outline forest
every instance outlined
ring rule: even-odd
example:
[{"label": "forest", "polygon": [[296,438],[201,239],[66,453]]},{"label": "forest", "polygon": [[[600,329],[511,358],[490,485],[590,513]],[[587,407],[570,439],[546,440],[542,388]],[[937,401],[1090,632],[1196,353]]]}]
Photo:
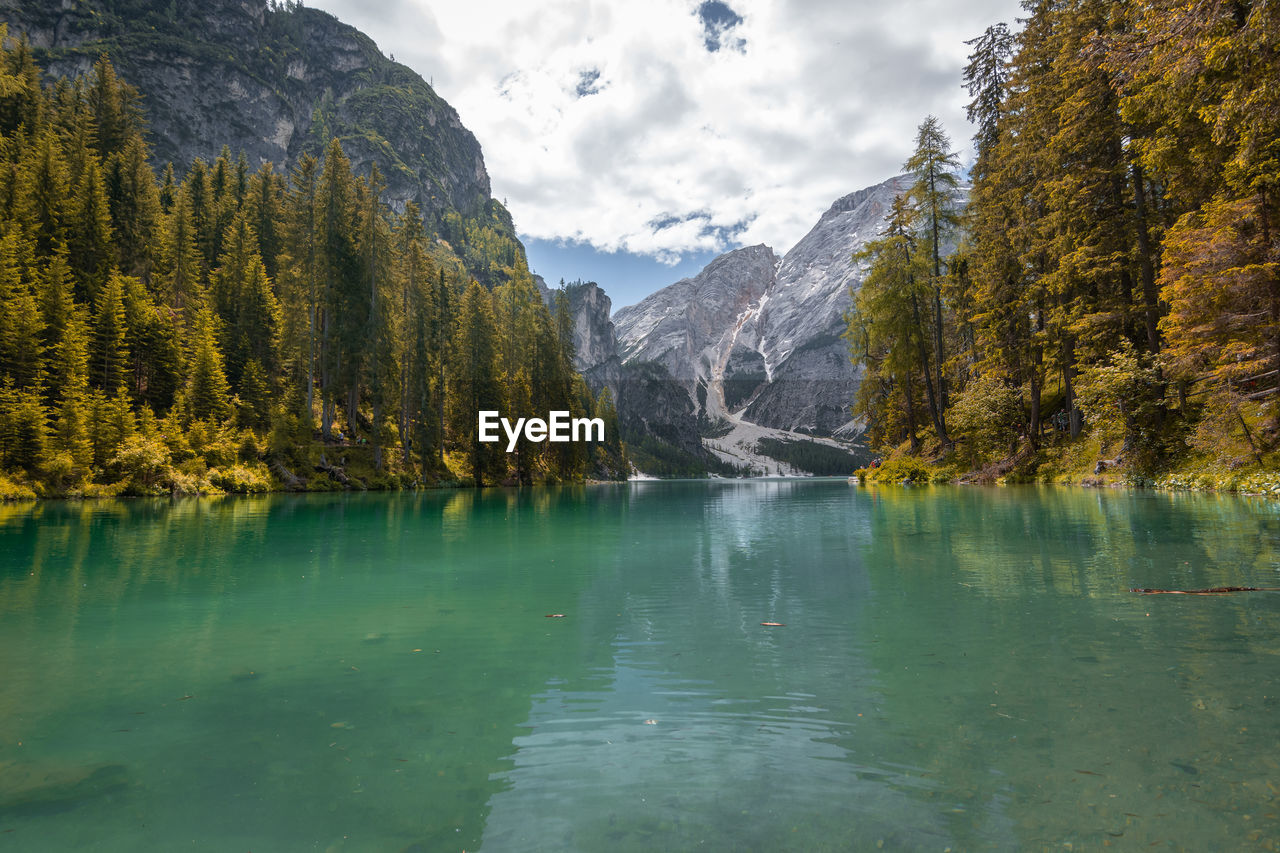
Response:
[{"label": "forest", "polygon": [[964,77],[977,157],[964,181],[948,135],[935,118],[924,119],[905,167],[912,185],[887,214],[883,233],[860,255],[868,274],[848,317],[850,346],[867,375],[854,409],[869,420],[869,440],[880,449],[937,461],[942,469],[992,478],[1055,479],[1124,471],[1131,482],[1196,472],[1273,471],[1279,468],[1280,266],[1280,6],[1245,0],[1132,3],[1109,0],[1026,0],[1019,30],[997,23],[973,41]]},{"label": "forest", "polygon": [[[354,175],[339,138],[324,140],[322,159],[304,155],[286,176],[267,164],[252,170],[243,154],[152,169],[141,99],[102,55],[89,75],[73,80],[45,80],[25,40],[10,39],[0,25],[0,470],[0,495],[11,497],[202,494],[290,489],[393,488],[445,484],[521,484],[625,477],[629,469],[609,392],[594,397],[573,367],[572,320],[564,298],[544,302],[529,272],[522,247],[483,215],[469,220],[452,211],[428,223],[413,202],[394,212],[380,198],[382,180],[375,165],[368,175]],[[476,439],[479,409],[496,409],[515,418],[561,410],[606,421],[606,440],[595,444],[520,444],[513,453]]]}]

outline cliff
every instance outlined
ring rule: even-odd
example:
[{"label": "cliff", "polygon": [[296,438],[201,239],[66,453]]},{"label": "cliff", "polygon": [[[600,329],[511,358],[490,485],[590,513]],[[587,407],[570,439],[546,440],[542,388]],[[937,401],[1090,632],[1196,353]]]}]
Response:
[{"label": "cliff", "polygon": [[852,256],[879,233],[893,196],[906,190],[906,178],[897,177],[838,199],[800,241],[779,260],[766,245],[739,249],[718,257],[696,276],[667,286],[636,305],[619,310],[614,318],[623,361],[652,360],[663,364],[685,386],[700,413],[713,420],[740,420],[770,428],[820,435],[856,436],[862,429],[848,412],[861,378],[842,337],[851,290],[857,288],[865,271]]},{"label": "cliff", "polygon": [[386,181],[385,200],[397,211],[409,200],[417,201],[429,221],[440,221],[450,210],[467,219],[486,216],[514,238],[509,215],[492,198],[480,146],[451,107],[414,71],[383,56],[368,37],[326,13],[294,4],[270,4],[265,0],[202,0],[198,2],[143,0],[65,0],[43,3],[0,0],[0,20],[8,24],[11,35],[25,34],[35,50],[36,59],[48,74],[69,78],[89,70],[100,54],[107,53],[121,78],[139,90],[151,129],[154,165],[172,162],[180,175],[194,158],[215,159],[224,145],[247,156],[252,169],[267,161],[286,170],[305,153],[319,154],[329,137],[339,138],[357,173],[363,174],[376,161]]}]

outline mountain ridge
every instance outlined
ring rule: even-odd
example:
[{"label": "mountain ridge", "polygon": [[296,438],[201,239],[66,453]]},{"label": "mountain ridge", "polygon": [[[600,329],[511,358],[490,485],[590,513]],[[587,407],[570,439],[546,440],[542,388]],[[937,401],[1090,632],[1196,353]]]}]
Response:
[{"label": "mountain ridge", "polygon": [[251,169],[267,161],[284,171],[306,153],[319,156],[330,136],[338,138],[357,172],[366,172],[376,161],[386,184],[383,197],[397,212],[414,200],[428,218],[439,220],[452,210],[464,218],[493,217],[514,237],[509,213],[493,198],[480,146],[453,108],[415,72],[383,55],[371,38],[327,13],[298,4],[248,0],[208,0],[197,4],[157,3],[144,0],[80,0],[74,3],[38,4],[0,0],[0,20],[8,24],[11,36],[25,33],[41,66],[49,75],[70,79],[89,70],[100,54],[107,53],[121,78],[142,93],[150,127],[153,165],[161,169],[167,161],[184,170],[194,159],[215,160],[224,144],[247,155]]},{"label": "mountain ridge", "polygon": [[824,436],[857,437],[863,427],[848,411],[862,377],[843,339],[845,313],[851,305],[850,288],[857,289],[865,270],[852,256],[877,235],[894,196],[907,190],[909,178],[901,175],[845,195],[833,202],[807,234],[780,258],[766,245],[738,248],[719,256],[695,276],[674,283],[613,314],[622,362],[653,360],[663,364],[687,390],[701,414],[714,421],[736,415],[758,426]]}]

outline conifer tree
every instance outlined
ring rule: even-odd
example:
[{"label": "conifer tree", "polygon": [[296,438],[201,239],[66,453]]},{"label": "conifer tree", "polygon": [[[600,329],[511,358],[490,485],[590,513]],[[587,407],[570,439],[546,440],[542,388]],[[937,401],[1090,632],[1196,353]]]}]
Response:
[{"label": "conifer tree", "polygon": [[16,218],[24,222],[35,240],[34,252],[37,256],[46,257],[67,241],[66,217],[68,213],[69,170],[64,159],[61,145],[52,129],[45,129],[27,149],[26,155],[18,165],[17,183],[18,199]]},{"label": "conifer tree", "polygon": [[921,230],[929,264],[926,273],[932,296],[932,323],[937,402],[935,423],[940,441],[946,446],[950,446],[945,424],[945,411],[948,405],[947,381],[945,377],[944,322],[942,292],[945,284],[943,277],[943,241],[949,237],[958,223],[956,193],[959,181],[957,174],[959,165],[948,137],[935,117],[929,115],[918,128],[914,153],[903,166],[915,179],[908,194]]},{"label": "conifer tree", "polygon": [[16,41],[12,46],[3,50],[3,64],[0,68],[0,134],[9,135],[19,132],[32,133],[36,132],[41,121],[43,102],[38,70],[35,65],[28,40],[25,34],[15,40],[10,38],[7,23],[0,23],[0,47]]},{"label": "conifer tree", "polygon": [[231,414],[230,392],[223,365],[222,353],[218,350],[216,328],[217,320],[209,309],[202,309],[196,317],[195,326],[195,342],[188,383],[185,393],[185,409],[191,419],[216,423],[223,421]]},{"label": "conifer tree", "polygon": [[[357,208],[355,181],[339,142],[335,138],[327,149],[317,191],[317,270],[321,286],[318,322],[318,356],[322,402],[322,431],[327,441],[336,415],[337,401],[345,390],[349,400],[357,395],[360,376],[361,337],[368,318],[366,279],[361,273],[359,248],[350,227]],[[355,420],[356,412],[347,412],[349,425]]]},{"label": "conifer tree", "polygon": [[0,380],[8,380],[16,391],[23,392],[37,388],[42,380],[42,364],[44,324],[38,301],[29,280],[29,265],[23,256],[24,244],[20,235],[11,230],[0,235]]},{"label": "conifer tree", "polygon": [[500,461],[496,444],[480,442],[478,432],[478,413],[483,410],[502,410],[501,387],[497,378],[497,356],[492,306],[489,293],[477,282],[473,281],[462,296],[454,329],[450,372],[449,393],[450,431],[458,449],[466,454],[475,484],[481,487]]},{"label": "conifer tree", "polygon": [[114,263],[113,234],[108,198],[97,158],[90,156],[86,162],[78,184],[74,187],[68,229],[68,255],[78,279],[77,298],[93,301],[108,277]]},{"label": "conifer tree", "polygon": [[238,391],[246,364],[255,359],[263,370],[275,371],[278,361],[280,309],[258,251],[258,239],[249,222],[247,213],[243,212],[232,221],[222,242],[224,249],[211,285],[211,304],[219,320],[219,345],[226,362],[227,378],[232,388]]},{"label": "conifer tree", "polygon": [[189,187],[178,189],[163,224],[159,282],[156,289],[158,298],[182,318],[202,300],[204,291],[203,265],[197,242],[195,225],[190,200]]},{"label": "conifer tree", "polygon": [[140,135],[135,134],[125,141],[122,147],[107,159],[104,179],[114,232],[117,266],[122,272],[139,278],[150,288],[161,213],[161,204],[154,174],[148,163],[149,152]]},{"label": "conifer tree", "polygon": [[125,282],[119,274],[113,273],[107,280],[97,297],[94,314],[90,352],[90,378],[92,386],[107,393],[113,393],[119,388],[124,387],[129,356],[126,347],[127,333],[125,307]]}]

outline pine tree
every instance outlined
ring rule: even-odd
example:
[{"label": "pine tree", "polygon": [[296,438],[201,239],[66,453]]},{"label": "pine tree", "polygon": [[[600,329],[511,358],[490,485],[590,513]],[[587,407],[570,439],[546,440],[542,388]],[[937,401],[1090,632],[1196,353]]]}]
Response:
[{"label": "pine tree", "polygon": [[106,190],[96,157],[90,157],[85,163],[81,179],[74,189],[68,228],[68,255],[78,280],[77,297],[91,301],[97,298],[100,289],[107,279],[114,263],[113,232]]},{"label": "pine tree", "polygon": [[217,344],[216,319],[208,309],[203,309],[195,320],[195,343],[185,397],[185,407],[191,419],[219,423],[231,415],[230,391],[223,366],[223,360]]},{"label": "pine tree", "polygon": [[253,359],[265,370],[274,371],[278,364],[280,309],[258,251],[258,239],[249,222],[247,213],[242,212],[231,223],[223,240],[224,252],[212,279],[211,304],[219,320],[219,346],[226,360],[227,377],[233,389],[238,391],[246,364]]},{"label": "pine tree", "polygon": [[[861,361],[867,372],[855,410],[867,416],[884,441],[897,434],[896,424],[902,423],[913,452],[919,449],[915,393],[916,374],[922,376],[926,388],[930,415],[941,437],[940,414],[929,364],[927,314],[922,307],[929,294],[927,257],[916,249],[914,212],[905,196],[896,197],[881,235],[854,258],[871,263],[860,290],[854,296],[854,310],[849,313],[847,334],[855,360]],[[901,411],[895,411],[894,400],[901,396]]]},{"label": "pine tree", "polygon": [[291,362],[295,367],[295,381],[303,385],[305,392],[304,410],[309,429],[314,417],[315,373],[317,364],[321,302],[323,294],[323,277],[320,265],[318,191],[319,164],[312,156],[303,154],[293,172],[291,181],[292,190],[288,198],[284,218],[285,252],[280,269],[283,296],[287,309],[284,320],[284,337]]},{"label": "pine tree", "polygon": [[134,135],[124,142],[123,146],[106,160],[104,180],[113,225],[117,267],[123,272],[139,278],[151,289],[151,270],[155,260],[156,243],[160,225],[161,205],[154,174],[148,163],[149,152],[140,135]]},{"label": "pine tree", "polygon": [[125,295],[125,282],[119,274],[113,273],[106,281],[96,300],[90,349],[90,379],[92,386],[110,394],[123,386],[126,380],[126,370],[130,360],[126,347],[127,327],[124,301]]},{"label": "pine tree", "polygon": [[0,381],[9,381],[17,392],[24,392],[37,388],[42,380],[42,364],[44,324],[38,301],[29,281],[29,265],[23,255],[24,249],[30,249],[15,232],[0,233]]},{"label": "pine tree", "polygon": [[35,65],[27,37],[24,33],[11,48],[7,23],[0,23],[0,101],[0,134],[11,135],[36,132],[40,124],[43,102],[39,77],[39,71]]},{"label": "pine tree", "polygon": [[943,370],[946,360],[944,345],[945,336],[942,291],[945,284],[943,277],[943,241],[949,237],[958,223],[956,194],[959,181],[957,174],[959,165],[948,137],[935,117],[929,115],[918,128],[915,151],[903,168],[915,178],[907,196],[915,209],[929,261],[927,272],[929,286],[932,292],[934,364],[936,375],[937,414],[935,421],[939,439],[945,447],[951,446],[945,424],[945,411],[948,405],[947,383]]},{"label": "pine tree", "polygon": [[[335,138],[327,149],[317,192],[318,229],[317,268],[322,288],[319,303],[319,353],[322,406],[322,431],[327,441],[335,417],[339,395],[346,390],[349,405],[352,397],[358,397],[363,343],[361,339],[368,317],[366,279],[361,273],[359,248],[350,229],[357,207],[355,180],[339,142]],[[355,421],[356,413],[350,410],[347,414],[349,424]]]},{"label": "pine tree", "polygon": [[161,229],[162,243],[159,283],[156,289],[158,298],[182,317],[202,301],[204,290],[203,265],[196,238],[196,231],[188,187],[184,187],[178,190]]},{"label": "pine tree", "polygon": [[69,170],[64,159],[61,145],[52,129],[45,129],[26,150],[26,155],[18,165],[17,186],[19,195],[16,214],[30,230],[35,240],[34,252],[37,256],[46,257],[66,242],[68,234],[65,220],[68,212]]},{"label": "pine tree", "polygon": [[454,357],[450,365],[449,400],[450,435],[459,449],[467,454],[475,484],[481,487],[500,461],[496,444],[479,442],[478,415],[481,410],[501,410],[502,396],[501,387],[497,379],[497,357],[493,313],[489,293],[474,280],[462,296],[453,335],[452,353]]}]

